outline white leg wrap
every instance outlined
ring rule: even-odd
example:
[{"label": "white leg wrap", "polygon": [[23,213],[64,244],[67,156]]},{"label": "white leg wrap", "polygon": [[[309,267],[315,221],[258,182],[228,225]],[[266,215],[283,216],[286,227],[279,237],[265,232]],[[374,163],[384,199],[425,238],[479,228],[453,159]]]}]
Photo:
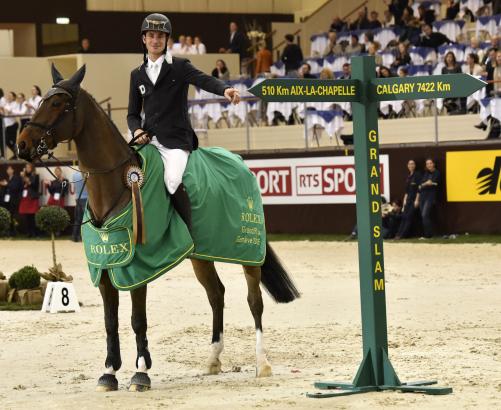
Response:
[{"label": "white leg wrap", "polygon": [[141,356],[140,358],[139,356],[137,370],[138,372],[147,373],[148,370],[146,364],[145,360],[143,356]]},{"label": "white leg wrap", "polygon": [[116,375],[116,371],[112,368],[114,367],[112,366],[105,368],[104,374],[107,374]]}]

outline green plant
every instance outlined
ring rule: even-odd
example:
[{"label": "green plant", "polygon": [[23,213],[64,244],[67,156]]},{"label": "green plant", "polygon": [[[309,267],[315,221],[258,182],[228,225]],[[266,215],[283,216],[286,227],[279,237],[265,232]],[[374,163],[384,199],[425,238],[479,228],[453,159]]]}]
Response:
[{"label": "green plant", "polygon": [[9,279],[9,287],[19,289],[29,289],[38,288],[40,285],[40,274],[38,270],[33,266],[25,266],[19,270],[11,275]]},{"label": "green plant", "polygon": [[5,234],[9,231],[11,220],[11,216],[10,212],[6,209],[2,207],[0,207],[0,236]]},{"label": "green plant", "polygon": [[52,247],[52,251],[54,267],[57,266],[55,248],[55,233],[64,231],[68,226],[70,222],[70,217],[67,211],[63,208],[56,206],[44,206],[35,214],[35,220],[37,227],[43,231],[48,233],[51,235]]}]

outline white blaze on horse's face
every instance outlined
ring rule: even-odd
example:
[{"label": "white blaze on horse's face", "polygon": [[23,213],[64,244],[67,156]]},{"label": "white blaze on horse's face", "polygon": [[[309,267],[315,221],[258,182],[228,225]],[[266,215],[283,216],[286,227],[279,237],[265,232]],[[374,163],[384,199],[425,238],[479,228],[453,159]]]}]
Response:
[{"label": "white blaze on horse's face", "polygon": [[147,31],[143,37],[143,42],[146,46],[146,48],[150,57],[158,58],[162,55],[166,47],[167,37],[166,33],[157,31]]}]

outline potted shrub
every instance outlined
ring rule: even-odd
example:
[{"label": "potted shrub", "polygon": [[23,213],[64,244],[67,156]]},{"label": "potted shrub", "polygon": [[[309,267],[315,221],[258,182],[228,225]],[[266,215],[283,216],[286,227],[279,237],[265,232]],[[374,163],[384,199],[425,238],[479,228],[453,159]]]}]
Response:
[{"label": "potted shrub", "polygon": [[28,304],[33,305],[40,304],[42,301],[42,293],[40,287],[40,272],[33,266],[25,266],[11,275],[9,279],[9,286],[11,290],[9,293],[9,301],[13,300],[18,302],[19,304],[24,305]]},{"label": "potted shrub", "polygon": [[55,242],[55,235],[65,230],[70,223],[70,217],[68,213],[65,209],[58,206],[43,206],[37,213],[35,217],[35,221],[38,228],[51,236],[52,247],[53,267],[49,268],[49,272],[40,274],[43,278],[49,281],[65,281],[69,282],[72,281],[72,277],[63,273],[61,264],[58,264],[56,259]]}]

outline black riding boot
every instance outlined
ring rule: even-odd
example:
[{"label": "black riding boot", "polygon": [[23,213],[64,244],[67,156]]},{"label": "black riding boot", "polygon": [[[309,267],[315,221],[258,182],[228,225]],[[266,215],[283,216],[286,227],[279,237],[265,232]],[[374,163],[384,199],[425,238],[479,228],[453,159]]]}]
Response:
[{"label": "black riding boot", "polygon": [[189,197],[183,184],[181,183],[173,195],[171,195],[172,201],[175,209],[179,214],[187,226],[190,232],[192,231],[191,207],[191,203]]}]

